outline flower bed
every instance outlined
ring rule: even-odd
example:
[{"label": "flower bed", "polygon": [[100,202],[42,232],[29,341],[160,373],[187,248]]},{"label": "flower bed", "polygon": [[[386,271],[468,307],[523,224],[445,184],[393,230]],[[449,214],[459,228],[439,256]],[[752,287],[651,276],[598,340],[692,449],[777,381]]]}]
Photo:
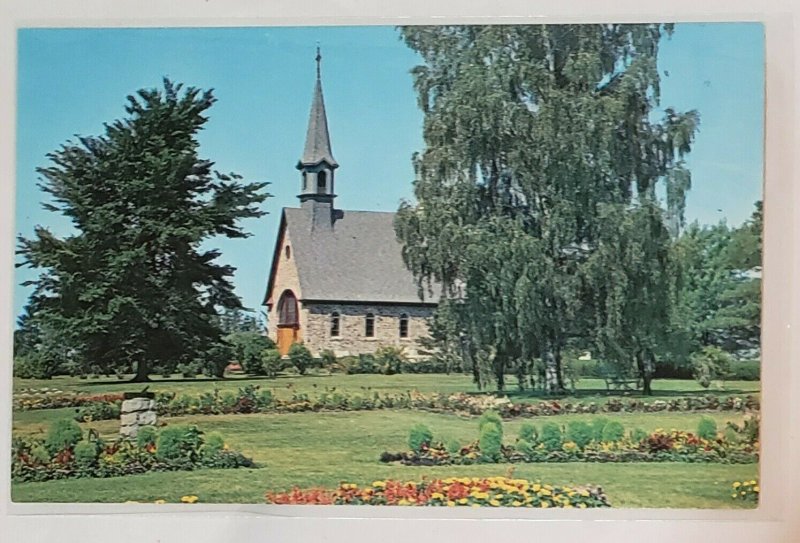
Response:
[{"label": "flower bed", "polygon": [[610,507],[607,498],[600,487],[581,487],[555,486],[526,480],[503,477],[484,478],[452,478],[416,481],[379,480],[366,487],[344,482],[336,489],[321,488],[302,490],[297,488],[285,493],[268,492],[265,497],[268,504],[361,505],[436,506],[506,507],[554,508],[585,508]]},{"label": "flower bed", "polygon": [[114,393],[87,395],[82,395],[75,393],[69,393],[56,389],[44,388],[42,389],[28,389],[14,394],[13,407],[16,410],[29,410],[46,409],[69,408],[73,407],[78,408],[90,403],[115,403],[119,404],[123,399],[123,393]]},{"label": "flower bed", "polygon": [[[159,416],[179,416],[195,414],[246,414],[260,412],[292,412],[353,411],[384,409],[416,409],[457,414],[467,416],[477,416],[490,409],[496,411],[504,418],[550,416],[564,414],[624,413],[643,412],[751,411],[760,409],[760,402],[756,396],[730,396],[721,398],[713,395],[684,397],[667,400],[644,400],[611,398],[603,402],[580,403],[567,400],[551,400],[532,403],[513,403],[508,398],[489,395],[455,394],[424,394],[414,391],[391,394],[383,394],[366,389],[361,394],[345,394],[328,388],[313,396],[296,392],[289,398],[277,398],[271,390],[249,385],[235,392],[214,390],[197,395],[177,395],[173,393],[160,393],[156,395],[157,409]],[[99,396],[56,396],[35,400],[30,397],[15,398],[15,409],[23,410],[62,407],[85,407],[84,413],[78,413],[79,420],[99,420],[118,417],[113,409],[102,409],[97,402],[120,402],[122,395],[110,394]]]},{"label": "flower bed", "polygon": [[732,499],[750,502],[758,502],[760,493],[760,487],[757,480],[749,480],[751,481],[734,482],[732,485],[732,493],[731,495]]},{"label": "flower bed", "polygon": [[100,478],[113,477],[157,471],[194,470],[204,468],[223,468],[256,467],[252,460],[238,452],[230,450],[218,434],[205,435],[193,426],[182,426],[168,427],[157,432],[151,427],[149,431],[141,431],[136,441],[120,439],[107,443],[90,431],[86,436],[74,422],[68,419],[53,424],[45,440],[34,438],[14,437],[12,441],[12,479],[17,482],[89,477]]},{"label": "flower bed", "polygon": [[433,442],[432,432],[423,425],[417,425],[410,431],[409,444],[411,450],[397,453],[385,452],[379,457],[383,463],[398,462],[405,465],[433,466],[438,465],[466,465],[478,463],[511,462],[669,462],[741,464],[759,462],[758,417],[748,417],[742,426],[730,425],[725,433],[717,432],[714,420],[705,417],[700,421],[697,434],[673,429],[669,431],[659,429],[649,434],[636,430],[626,433],[620,422],[597,419],[593,424],[575,420],[564,427],[547,422],[540,431],[530,424],[521,430],[514,447],[503,444],[502,422],[497,415],[487,411],[479,423],[481,438],[465,446]]}]

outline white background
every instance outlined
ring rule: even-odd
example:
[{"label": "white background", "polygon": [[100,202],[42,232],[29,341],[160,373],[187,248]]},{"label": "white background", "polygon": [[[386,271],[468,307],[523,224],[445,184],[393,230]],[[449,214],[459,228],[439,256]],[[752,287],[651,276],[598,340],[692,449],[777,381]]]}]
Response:
[{"label": "white background", "polygon": [[[480,2],[448,1],[284,0],[261,1],[231,0],[114,1],[86,0],[0,0],[0,267],[0,501],[0,542],[93,542],[317,541],[492,541],[496,540],[587,541],[776,542],[800,542],[800,449],[798,445],[800,376],[792,368],[800,342],[792,331],[800,316],[796,289],[800,251],[796,251],[800,217],[795,211],[797,171],[794,129],[799,119],[794,105],[800,97],[794,82],[800,43],[793,28],[800,10],[791,0],[754,1],[736,0],[588,0]],[[726,20],[759,20],[765,22],[767,37],[767,80],[764,289],[763,446],[761,482],[762,504],[757,511],[627,510],[593,511],[440,510],[425,508],[402,508],[253,506],[57,505],[12,504],[10,500],[9,466],[11,414],[12,302],[14,231],[14,140],[16,89],[16,28],[31,26],[212,26],[354,24],[418,24],[516,22],[520,23],[718,21]]]}]

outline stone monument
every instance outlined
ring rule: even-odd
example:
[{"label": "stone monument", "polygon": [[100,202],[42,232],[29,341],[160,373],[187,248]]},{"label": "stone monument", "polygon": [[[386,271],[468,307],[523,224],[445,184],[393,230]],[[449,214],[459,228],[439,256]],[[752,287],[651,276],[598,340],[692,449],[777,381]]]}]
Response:
[{"label": "stone monument", "polygon": [[124,393],[120,417],[120,435],[124,438],[136,438],[139,428],[143,426],[156,426],[157,420],[155,393],[145,391],[132,393],[128,392]]}]

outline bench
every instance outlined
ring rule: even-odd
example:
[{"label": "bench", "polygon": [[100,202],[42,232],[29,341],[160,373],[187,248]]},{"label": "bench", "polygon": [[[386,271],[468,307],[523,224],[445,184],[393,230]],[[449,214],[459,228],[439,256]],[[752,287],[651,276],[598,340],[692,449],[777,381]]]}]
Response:
[{"label": "bench", "polygon": [[616,376],[608,376],[604,378],[606,384],[607,390],[625,390],[634,391],[640,389],[642,386],[641,379]]}]

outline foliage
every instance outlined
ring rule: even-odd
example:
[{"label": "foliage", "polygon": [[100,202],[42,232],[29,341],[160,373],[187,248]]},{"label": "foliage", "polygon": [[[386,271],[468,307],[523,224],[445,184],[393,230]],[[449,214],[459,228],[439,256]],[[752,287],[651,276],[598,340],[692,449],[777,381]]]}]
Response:
[{"label": "foliage", "polygon": [[760,494],[760,487],[757,480],[752,480],[748,481],[737,481],[731,484],[732,492],[731,497],[736,500],[741,500],[745,501],[758,502]]},{"label": "foliage", "polygon": [[74,233],[60,239],[45,227],[37,227],[32,238],[19,237],[19,253],[23,265],[40,270],[30,302],[32,319],[46,328],[60,331],[59,344],[78,365],[79,373],[129,373],[135,368],[137,381],[146,380],[153,368],[171,368],[205,358],[223,340],[216,307],[241,308],[232,284],[233,267],[216,262],[219,250],[203,250],[203,242],[215,236],[242,238],[247,236],[238,221],[263,215],[258,205],[265,200],[264,183],[243,183],[238,175],[212,171],[213,162],[199,157],[197,136],[208,120],[207,112],[216,100],[212,93],[164,80],[163,89],[143,89],[128,98],[125,119],[106,123],[103,135],[76,138],[48,155],[51,164],[38,169],[42,189],[50,198],[43,204],[47,210],[64,215],[71,221]]},{"label": "foliage", "polygon": [[543,426],[541,443],[535,446],[528,441],[518,440],[515,448],[505,447],[501,443],[502,437],[495,424],[487,424],[481,430],[479,440],[453,452],[440,443],[432,443],[427,447],[405,453],[384,452],[379,459],[383,462],[399,462],[405,465],[417,465],[424,466],[453,464],[466,465],[482,462],[652,462],[753,463],[758,461],[759,449],[758,439],[739,439],[731,440],[716,436],[707,437],[673,429],[668,432],[658,428],[651,434],[635,431],[632,438],[626,438],[623,425],[615,421],[606,426],[608,434],[606,438],[594,439],[592,435],[592,424],[581,421],[572,421],[567,426],[566,441],[562,441],[561,429],[558,425],[547,423]]},{"label": "foliage", "polygon": [[264,351],[275,348],[275,343],[261,332],[253,331],[244,331],[230,334],[225,339],[232,347],[234,359],[238,361],[245,373],[256,375],[266,375],[263,363]]},{"label": "foliage", "polygon": [[[140,442],[120,438],[112,443],[103,443],[98,440],[77,442],[73,450],[63,449],[51,455],[37,438],[13,436],[12,445],[12,480],[16,482],[33,481],[46,481],[56,479],[90,477],[101,478],[122,476],[157,471],[191,470],[202,468],[222,468],[257,467],[252,460],[224,446],[218,447],[219,437],[213,437],[207,444],[197,429],[177,435],[168,428],[167,439],[157,438],[158,444],[164,444],[176,454],[160,455],[149,438]],[[187,433],[194,433],[197,438],[187,439]],[[180,448],[180,454],[174,452]]]},{"label": "foliage", "polygon": [[602,439],[604,428],[608,424],[609,420],[604,417],[597,417],[593,419],[591,424],[593,437],[596,441]]},{"label": "foliage", "polygon": [[709,417],[702,417],[698,424],[697,431],[697,435],[701,438],[711,440],[717,438],[717,426],[715,420]]},{"label": "foliage", "polygon": [[604,425],[602,430],[601,441],[612,443],[622,441],[625,436],[625,430],[623,425],[618,421],[611,421]]},{"label": "foliage", "polygon": [[425,425],[420,423],[415,425],[409,432],[408,444],[411,450],[418,452],[429,446],[433,439],[433,435],[430,429]]},{"label": "foliage", "polygon": [[461,447],[461,444],[457,441],[459,440],[452,439],[447,442],[447,450],[449,454],[456,454],[460,451]]},{"label": "foliage", "polygon": [[151,426],[143,426],[138,429],[136,437],[136,442],[138,447],[143,449],[152,446],[154,447],[156,443],[158,437],[158,433],[155,427]]},{"label": "foliage", "polygon": [[566,439],[576,444],[579,449],[584,449],[586,445],[587,445],[594,440],[594,432],[591,425],[583,421],[572,421],[567,426]]},{"label": "foliage", "polygon": [[334,368],[337,364],[337,358],[334,352],[329,349],[325,349],[320,352],[321,366],[324,368],[330,369]]},{"label": "foliage", "polygon": [[[680,226],[690,178],[682,159],[690,150],[699,120],[697,112],[682,113],[668,107],[660,120],[654,113],[659,107],[658,49],[663,34],[672,32],[672,25],[601,25],[460,26],[402,27],[402,38],[423,60],[413,71],[419,105],[424,115],[424,148],[415,158],[416,179],[414,187],[416,203],[402,203],[395,226],[403,247],[403,258],[416,277],[423,295],[434,281],[442,285],[447,324],[436,328],[443,353],[459,352],[480,386],[488,374],[504,389],[506,371],[524,370],[534,357],[543,360],[545,390],[556,394],[565,388],[560,360],[571,336],[593,337],[612,361],[643,357],[642,372],[651,379],[654,353],[670,309],[668,294],[674,279],[667,225]],[[658,188],[666,190],[666,209],[660,207]]]},{"label": "foliage", "polygon": [[375,361],[380,369],[380,372],[386,375],[393,375],[401,372],[404,364],[408,362],[404,347],[400,346],[386,345],[378,348],[375,353]]},{"label": "foliage", "polygon": [[631,440],[635,442],[640,442],[647,438],[647,432],[640,428],[636,428],[631,431]]},{"label": "foliage", "polygon": [[479,421],[479,432],[482,432],[484,428],[488,425],[495,425],[498,429],[502,439],[503,429],[503,425],[502,418],[497,412],[492,410],[488,410],[481,414]]},{"label": "foliage", "polygon": [[700,352],[692,356],[692,363],[694,371],[694,376],[697,382],[707,389],[713,381],[726,379],[730,374],[730,368],[732,357],[727,353],[718,347],[712,346],[708,346],[703,348]]},{"label": "foliage", "polygon": [[364,488],[352,483],[341,483],[337,489],[329,490],[320,488],[304,490],[296,488],[289,492],[266,492],[266,502],[273,504],[332,505],[378,505],[449,506],[533,507],[537,508],[560,507],[582,508],[595,507],[606,507],[610,505],[607,498],[600,488],[555,486],[538,482],[504,477],[476,478],[452,478],[416,481],[378,480]]},{"label": "foliage", "polygon": [[82,405],[75,416],[75,420],[79,422],[88,422],[102,420],[116,419],[120,417],[120,411],[121,407],[120,402],[93,401]]},{"label": "foliage", "polygon": [[280,370],[282,365],[280,352],[276,349],[265,349],[261,353],[262,374],[270,378],[275,378]]},{"label": "foliage", "polygon": [[202,440],[202,434],[196,426],[179,425],[177,426],[168,426],[160,431],[156,444],[156,456],[161,460],[167,460],[172,461],[181,460],[185,460],[191,463],[196,462]]},{"label": "foliage", "polygon": [[216,455],[221,451],[225,449],[225,442],[223,436],[218,432],[212,432],[205,435],[205,442],[202,447],[202,454],[207,457]]},{"label": "foliage", "polygon": [[531,444],[538,444],[539,437],[537,427],[530,423],[526,422],[520,426],[520,429],[518,435],[518,439],[521,441],[525,441]]},{"label": "foliage", "polygon": [[543,424],[540,441],[546,450],[551,451],[559,450],[562,448],[563,438],[561,428],[558,424],[550,422]]},{"label": "foliage", "polygon": [[313,358],[309,350],[301,343],[293,343],[289,349],[288,355],[292,364],[297,370],[300,375],[305,374],[306,369],[312,366],[313,362]]},{"label": "foliage", "polygon": [[501,455],[503,433],[500,425],[492,422],[488,422],[480,427],[479,436],[479,448],[483,461],[495,462],[499,460]]},{"label": "foliage", "polygon": [[81,441],[75,445],[74,452],[75,462],[79,467],[84,468],[90,467],[96,463],[98,455],[98,450],[95,444],[87,441]]},{"label": "foliage", "polygon": [[44,444],[50,454],[54,454],[64,449],[71,449],[83,438],[83,433],[77,422],[71,419],[58,419],[50,424],[46,435]]},{"label": "foliage", "polygon": [[60,361],[52,358],[48,358],[45,354],[35,351],[31,351],[14,357],[13,372],[14,377],[29,379],[50,379],[56,374],[61,366]]}]

